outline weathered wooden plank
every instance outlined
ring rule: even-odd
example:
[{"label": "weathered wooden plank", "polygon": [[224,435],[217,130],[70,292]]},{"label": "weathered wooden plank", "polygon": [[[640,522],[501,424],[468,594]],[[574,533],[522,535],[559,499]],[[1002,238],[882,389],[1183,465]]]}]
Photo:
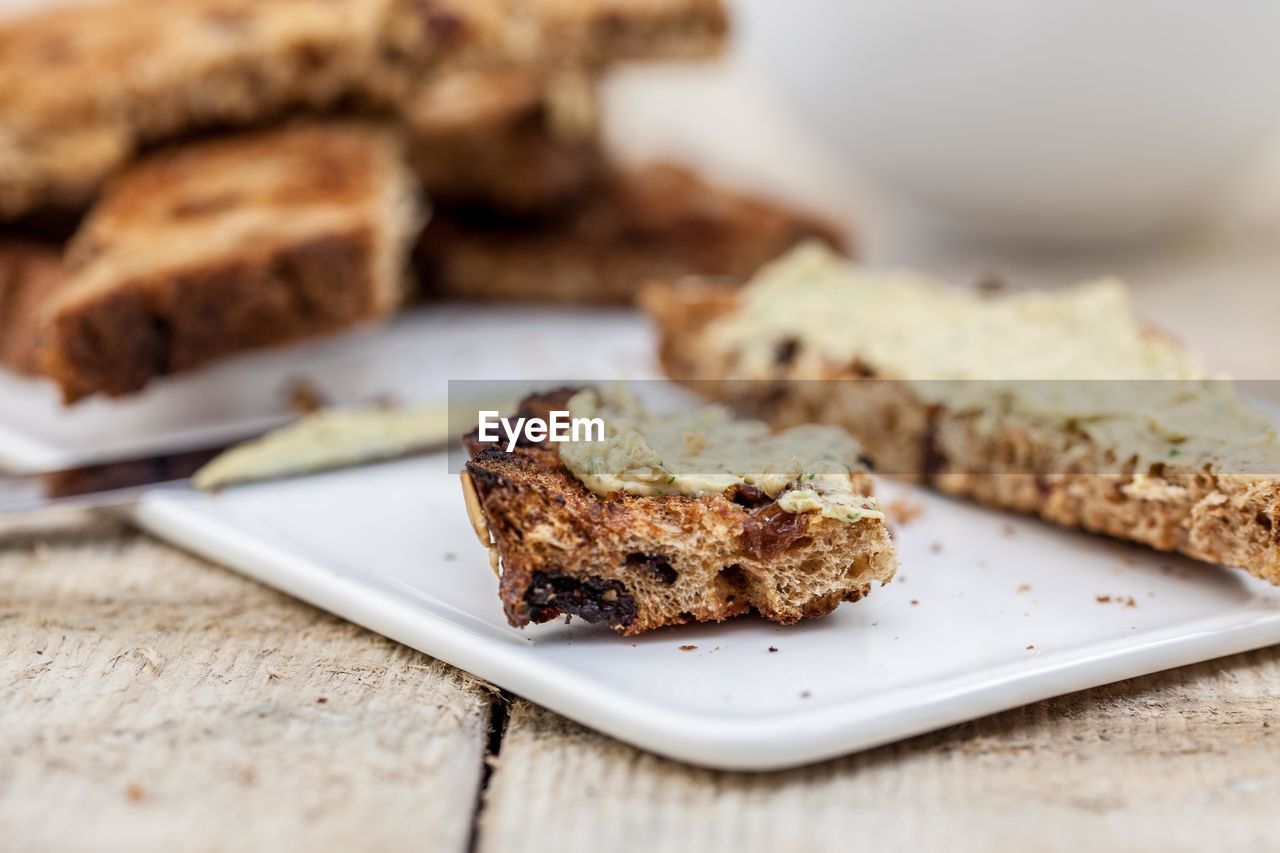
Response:
[{"label": "weathered wooden plank", "polygon": [[1070,695],[815,767],[762,775],[713,773],[644,754],[522,701],[515,703],[479,824],[481,852],[544,851],[551,837],[558,853],[575,851],[690,850],[706,851],[995,850],[1078,851],[1092,849],[1165,850],[1276,849],[1280,836],[1280,650],[1273,649]]},{"label": "weathered wooden plank", "polygon": [[0,850],[340,850],[363,849],[464,850],[469,835],[487,734],[488,693],[480,684],[438,662],[118,526],[74,527],[57,535],[21,534],[0,539]]}]

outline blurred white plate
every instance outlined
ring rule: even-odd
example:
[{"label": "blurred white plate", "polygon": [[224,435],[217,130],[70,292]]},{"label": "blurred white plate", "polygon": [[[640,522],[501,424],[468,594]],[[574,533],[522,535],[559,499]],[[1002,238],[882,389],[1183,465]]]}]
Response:
[{"label": "blurred white plate", "polygon": [[597,625],[553,623],[520,631],[506,626],[484,549],[476,542],[465,514],[456,474],[447,473],[443,455],[232,490],[217,496],[157,491],[142,501],[137,518],[151,532],[627,742],[695,764],[734,769],[780,768],[825,759],[1078,689],[1280,642],[1280,593],[1242,573],[1204,565],[911,491],[924,513],[896,531],[903,569],[895,582],[821,620],[784,628],[749,616],[723,624],[665,629],[629,641]]},{"label": "blurred white plate", "polygon": [[197,373],[160,380],[142,394],[121,400],[93,399],[66,410],[51,383],[31,381],[0,370],[0,471],[31,473],[89,464],[117,458],[209,445],[255,433],[290,418],[289,388],[302,381],[333,405],[349,405],[389,398],[404,402],[445,403],[449,379],[606,379],[652,376],[653,348],[647,324],[633,312],[617,309],[554,309],[519,306],[434,306],[410,310],[390,324],[312,343],[238,357]]}]

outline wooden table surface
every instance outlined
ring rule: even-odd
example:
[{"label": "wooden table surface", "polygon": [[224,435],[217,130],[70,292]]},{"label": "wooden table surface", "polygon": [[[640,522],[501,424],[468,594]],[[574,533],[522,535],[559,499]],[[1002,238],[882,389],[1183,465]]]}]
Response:
[{"label": "wooden table surface", "polygon": [[1024,849],[1076,851],[1104,846],[1132,850],[1273,849],[1280,834],[1280,648],[1252,653],[1070,695],[836,761],[778,774],[733,774],[696,769],[640,752],[485,685],[457,670],[109,521],[68,518],[0,535],[0,851],[272,850],[589,851],[973,850]]}]

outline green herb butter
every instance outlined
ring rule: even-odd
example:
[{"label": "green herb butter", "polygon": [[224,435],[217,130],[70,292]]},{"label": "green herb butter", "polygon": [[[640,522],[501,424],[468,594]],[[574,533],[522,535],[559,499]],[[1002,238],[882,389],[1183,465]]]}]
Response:
[{"label": "green herb butter", "polygon": [[752,486],[776,501],[779,507],[791,513],[818,513],[824,517],[848,522],[884,518],[875,499],[861,493],[859,485],[867,476],[857,461],[861,451],[859,444],[840,428],[804,425],[774,433],[762,422],[735,419],[723,407],[706,407],[692,413],[660,414],[650,413],[632,396],[618,390],[607,394],[588,389],[575,395],[568,404],[572,418],[601,418],[605,424],[604,441],[565,441],[558,445],[564,465],[594,493],[604,495],[620,492],[640,496],[680,495],[702,497],[725,493],[740,485]]},{"label": "green herb butter", "polygon": [[1060,432],[1081,433],[1144,464],[1177,462],[1180,467],[1209,466],[1238,473],[1280,474],[1280,446],[1273,419],[1242,401],[1231,381],[1209,374],[1195,355],[1171,339],[1144,329],[1135,316],[1126,285],[1111,278],[1060,290],[981,295],[915,273],[870,271],[814,243],[798,248],[765,269],[740,293],[739,308],[714,322],[706,330],[709,351],[731,355],[733,378],[773,378],[779,370],[777,354],[784,342],[790,352],[787,375],[817,378],[841,375],[840,367],[855,364],[879,377],[904,383],[922,400],[972,414],[974,430],[995,430],[1010,416]]}]

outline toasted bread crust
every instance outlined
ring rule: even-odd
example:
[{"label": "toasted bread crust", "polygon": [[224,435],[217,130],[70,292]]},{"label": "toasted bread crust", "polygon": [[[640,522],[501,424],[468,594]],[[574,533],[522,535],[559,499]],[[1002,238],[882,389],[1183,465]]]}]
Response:
[{"label": "toasted bread crust", "polygon": [[43,327],[42,315],[44,307],[62,285],[64,274],[59,252],[55,247],[23,242],[0,243],[0,365],[23,374],[39,373],[39,351]]},{"label": "toasted bread crust", "polygon": [[139,390],[153,377],[184,371],[237,351],[277,345],[342,329],[386,315],[399,304],[403,291],[403,263],[416,228],[415,187],[406,171],[396,135],[378,126],[348,123],[308,123],[182,147],[145,160],[115,180],[68,248],[69,278],[49,307],[49,326],[43,356],[45,371],[61,385],[68,402],[95,393],[118,395]]},{"label": "toasted bread crust", "polygon": [[[660,331],[660,360],[668,377],[694,383],[700,392],[756,409],[776,426],[812,422],[842,425],[864,445],[878,469],[998,508],[1034,514],[1050,522],[1137,543],[1211,563],[1241,568],[1272,583],[1280,583],[1280,479],[1163,466],[1157,471],[1137,471],[1121,449],[1098,446],[1085,437],[1050,429],[1028,419],[1006,416],[997,431],[975,429],[971,416],[920,400],[907,386],[882,373],[875,381],[822,382],[784,381],[791,379],[869,379],[866,369],[857,365],[835,366],[824,376],[799,375],[791,365],[779,363],[775,382],[729,382],[734,354],[714,351],[701,333],[713,319],[735,310],[736,291],[713,282],[654,283],[641,299]],[[767,391],[767,399],[751,400],[752,389]]]},{"label": "toasted bread crust", "polygon": [[460,69],[540,68],[559,65],[591,67],[624,59],[709,55],[724,41],[725,13],[718,0],[537,0],[431,0],[190,0],[158,4],[150,0],[122,0],[53,10],[0,24],[0,219],[13,218],[40,207],[82,208],[107,178],[148,146],[208,128],[252,126],[297,111],[327,110],[341,105],[396,113],[436,76]]},{"label": "toasted bread crust", "polygon": [[464,216],[439,215],[428,225],[420,249],[421,273],[426,291],[451,298],[483,300],[522,300],[583,303],[624,303],[632,301],[646,280],[694,274],[746,279],[767,261],[804,239],[817,238],[839,247],[843,244],[837,229],[822,219],[756,198],[710,186],[688,170],[667,164],[631,170],[610,169],[583,201],[559,217],[547,216],[535,227],[480,221]]},{"label": "toasted bread crust", "polygon": [[[605,623],[624,636],[692,621],[719,621],[754,610],[769,619],[788,624],[829,613],[842,601],[855,601],[869,593],[872,584],[889,582],[897,564],[885,524],[872,518],[853,523],[781,512],[772,501],[737,503],[726,497],[595,495],[565,469],[553,444],[525,445],[510,452],[480,443],[473,434],[466,439],[471,456],[463,475],[476,492],[492,547],[501,557],[500,593],[509,622],[516,627],[570,615]],[[568,390],[527,399],[521,406],[522,416],[565,407]]]},{"label": "toasted bread crust", "polygon": [[517,69],[492,72],[453,73],[422,89],[417,97],[400,112],[406,132],[409,161],[436,207],[492,211],[504,216],[530,217],[555,210],[584,195],[603,172],[594,76],[574,72]]}]

